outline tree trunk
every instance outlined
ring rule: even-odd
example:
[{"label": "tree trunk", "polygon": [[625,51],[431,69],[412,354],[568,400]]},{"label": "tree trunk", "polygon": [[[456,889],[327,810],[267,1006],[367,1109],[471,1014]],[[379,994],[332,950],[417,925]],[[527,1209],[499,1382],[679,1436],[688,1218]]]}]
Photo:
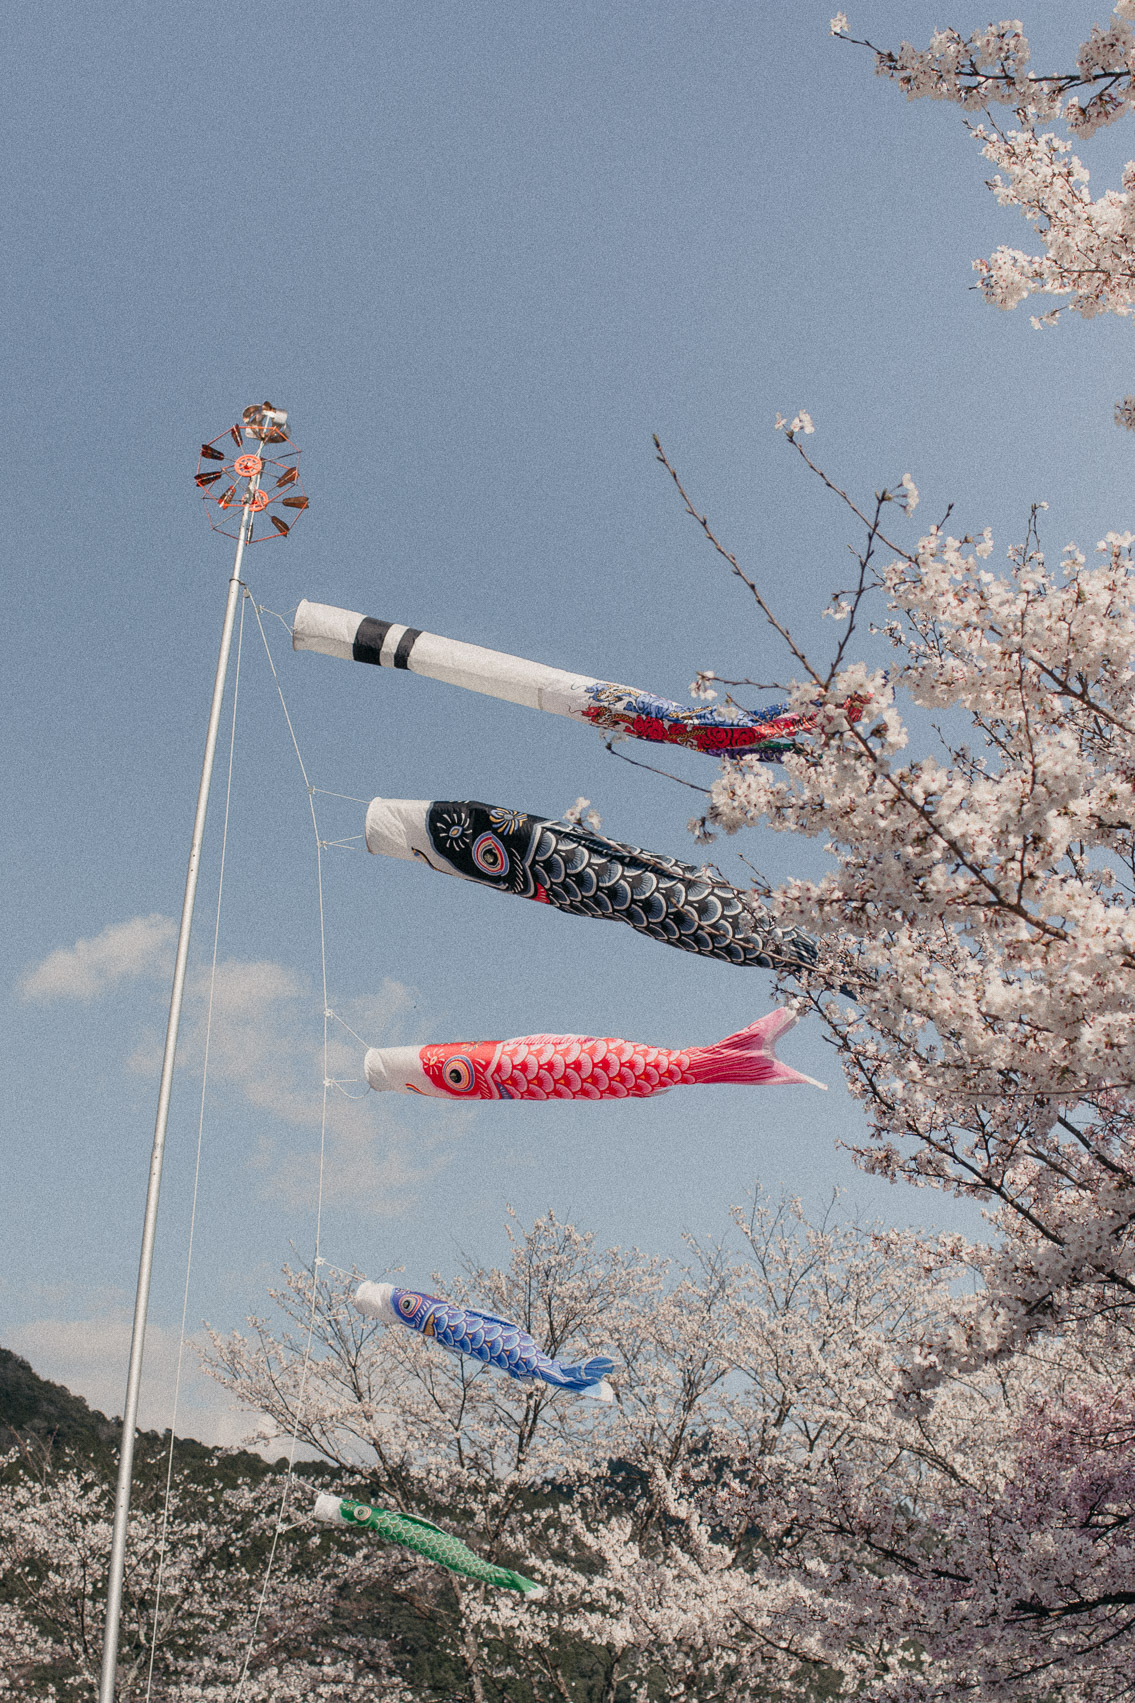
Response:
[{"label": "tree trunk", "polygon": [[616,1655],[612,1660],[605,1680],[601,1703],[615,1703],[615,1698],[617,1682],[619,1676],[620,1658]]},{"label": "tree trunk", "polygon": [[463,1611],[463,1603],[459,1594],[459,1610],[461,1621],[461,1649],[471,1688],[473,1703],[486,1703],[486,1696],[480,1670],[481,1666],[479,1646],[475,1632],[466,1620]]}]

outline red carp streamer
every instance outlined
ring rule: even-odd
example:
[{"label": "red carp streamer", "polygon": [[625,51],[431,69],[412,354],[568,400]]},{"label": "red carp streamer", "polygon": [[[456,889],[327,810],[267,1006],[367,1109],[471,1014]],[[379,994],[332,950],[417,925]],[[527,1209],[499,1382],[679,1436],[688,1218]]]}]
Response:
[{"label": "red carp streamer", "polygon": [[563,1035],[535,1035],[505,1040],[368,1050],[363,1068],[371,1088],[461,1099],[599,1099],[652,1096],[679,1085],[722,1083],[765,1085],[808,1083],[818,1087],[826,1086],[778,1061],[774,1051],[776,1039],[797,1021],[793,1012],[781,1009],[714,1045],[679,1051],[653,1047],[616,1038]]}]

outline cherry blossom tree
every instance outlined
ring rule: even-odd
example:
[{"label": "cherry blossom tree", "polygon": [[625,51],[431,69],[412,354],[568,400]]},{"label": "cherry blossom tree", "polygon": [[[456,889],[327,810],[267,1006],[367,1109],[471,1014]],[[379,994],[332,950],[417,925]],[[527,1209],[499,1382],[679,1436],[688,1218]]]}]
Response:
[{"label": "cherry blossom tree", "polygon": [[[1128,1307],[1134,1294],[1135,1157],[1131,1145],[1135,981],[1135,745],[1135,602],[1130,535],[1108,535],[1093,565],[1071,544],[1055,572],[1047,563],[1034,516],[1001,575],[987,567],[995,544],[989,531],[956,537],[937,527],[907,545],[883,532],[884,517],[918,500],[909,479],[862,508],[824,476],[791,425],[788,442],[865,526],[856,584],[829,609],[844,630],[829,663],[808,657],[731,555],[727,558],[786,641],[798,678],[786,686],[796,703],[821,706],[820,735],[781,767],[729,759],[694,830],[704,837],[756,824],[824,840],[833,865],[820,879],[790,881],[766,897],[780,917],[813,931],[822,946],[816,972],[797,977],[805,1001],[821,1016],[871,1128],[857,1155],[867,1170],[976,1197],[990,1208],[1004,1240],[986,1257],[982,1301],[949,1319],[952,1364],[979,1363],[1070,1317]],[[891,650],[888,670],[849,661],[873,606],[876,634]],[[929,1341],[911,1372],[912,1385],[930,1388],[944,1361]],[[853,721],[842,707],[851,695],[866,699],[869,713]],[[727,554],[679,484],[685,505],[723,555]]]},{"label": "cherry blossom tree", "polygon": [[[680,1267],[594,1248],[592,1240],[548,1216],[516,1238],[508,1270],[470,1270],[444,1292],[515,1318],[571,1356],[602,1348],[617,1359],[617,1403],[606,1409],[543,1388],[527,1391],[474,1362],[453,1358],[412,1333],[363,1321],[350,1307],[351,1278],[293,1272],[278,1297],[287,1329],[256,1320],[253,1335],[216,1341],[214,1371],[240,1398],[320,1450],[359,1494],[434,1518],[485,1552],[538,1576],[549,1595],[538,1605],[422,1573],[438,1634],[464,1665],[466,1696],[586,1700],[718,1698],[750,1703],[784,1686],[795,1696],[840,1683],[860,1685],[878,1666],[878,1649],[902,1644],[831,1590],[833,1545],[867,1554],[861,1539],[815,1511],[830,1502],[833,1461],[845,1475],[894,1445],[892,1402],[911,1343],[945,1308],[961,1245],[805,1222],[798,1207],[758,1201],[736,1219],[748,1255],[691,1244]],[[314,1350],[305,1344],[315,1294]]]},{"label": "cherry blossom tree", "polygon": [[823,1423],[811,1418],[808,1449],[789,1461],[738,1453],[718,1494],[716,1517],[735,1534],[747,1528],[759,1539],[764,1589],[778,1609],[777,1636],[840,1669],[846,1686],[878,1699],[1013,1697],[1117,1698],[1128,1694],[1135,1674],[1133,1563],[1129,1533],[1132,1458],[1129,1398],[1106,1377],[1111,1345],[1085,1343],[1032,1343],[1030,1353],[1003,1360],[995,1376],[947,1379],[931,1409],[914,1408],[886,1395],[888,1380],[903,1367],[886,1361],[877,1335],[866,1331],[858,1341],[867,1364],[878,1372],[882,1401],[872,1400],[869,1378],[838,1366]]},{"label": "cherry blossom tree", "polygon": [[[1131,534],[1107,534],[1092,562],[1072,543],[1049,565],[1036,510],[997,570],[991,530],[951,533],[944,522],[909,540],[901,520],[919,501],[910,475],[858,503],[814,459],[810,416],[777,421],[794,451],[864,529],[855,582],[829,604],[839,637],[824,660],[802,646],[689,497],[661,446],[658,451],[689,513],[783,638],[792,675],[775,689],[819,712],[816,737],[779,767],[728,758],[693,831],[704,840],[756,825],[823,841],[827,872],[758,889],[775,914],[818,938],[819,962],[790,987],[822,1020],[870,1128],[856,1155],[867,1170],[981,1200],[996,1233],[990,1247],[952,1251],[973,1286],[953,1289],[913,1327],[883,1376],[875,1418],[842,1397],[830,1415],[840,1441],[817,1482],[742,1454],[731,1492],[771,1556],[770,1510],[802,1539],[785,1562],[784,1636],[798,1614],[802,1639],[873,1697],[1121,1697],[1135,1684],[1135,1560],[1128,1543],[1133,1438],[1120,1388],[1135,1364],[1129,1325],[1134,1288],[1135,1151],[1133,1147],[1135,816],[1135,567]],[[694,692],[756,687],[702,673]]]},{"label": "cherry blossom tree", "polygon": [[[332,1703],[359,1698],[399,1702],[409,1697],[392,1672],[383,1642],[354,1632],[344,1606],[354,1593],[376,1586],[374,1557],[359,1565],[307,1529],[276,1532],[282,1495],[276,1476],[226,1487],[178,1473],[167,1504],[160,1483],[138,1498],[129,1533],[118,1695],[127,1701],[150,1696],[162,1703],[188,1703],[241,1696],[250,1703],[317,1698]],[[0,1695],[90,1698],[98,1684],[114,1486],[97,1467],[47,1457],[36,1472],[18,1471],[9,1456],[0,1499]],[[265,1571],[276,1533],[272,1573]]]},{"label": "cherry blossom tree", "polygon": [[[910,475],[858,502],[815,460],[813,419],[803,410],[777,428],[862,531],[857,577],[828,606],[839,637],[822,659],[800,644],[691,499],[659,446],[687,510],[781,636],[790,662],[776,689],[821,711],[817,738],[780,768],[728,759],[694,831],[705,840],[755,825],[821,840],[830,858],[826,874],[758,889],[783,920],[809,928],[822,944],[817,970],[789,986],[823,1021],[870,1126],[856,1156],[868,1170],[981,1200],[994,1231],[989,1247],[952,1250],[958,1270],[938,1313],[923,1314],[883,1378],[885,1429],[838,1403],[840,1444],[816,1482],[744,1456],[714,1515],[754,1520],[767,1553],[770,1508],[802,1536],[785,1565],[802,1631],[820,1655],[876,1697],[1121,1697],[1135,1684],[1135,1563],[1128,1542],[1133,1438],[1124,1390],[1134,1364],[1129,1323],[1135,1294],[1132,969],[1135,881],[1132,667],[1135,639],[1131,533],[1107,533],[1091,560],[1073,543],[1050,562],[1040,504],[997,567],[992,530],[938,525],[908,537],[918,494]],[[1044,242],[1041,257],[1005,250],[977,266],[986,296],[1003,307],[1040,292],[1083,314],[1132,311],[1131,181],[1093,203],[1069,141],[1038,130],[1055,121],[1082,139],[1131,108],[1135,8],[1121,3],[1109,28],[1093,30],[1073,73],[1037,76],[1019,22],[1003,23],[969,37],[940,30],[926,50],[876,51],[877,69],[915,97],[946,99],[988,116],[973,132],[1005,176],[990,187],[1032,219]],[[757,686],[700,674],[694,692]],[[1003,131],[987,114],[1011,106],[1021,128]],[[804,1578],[846,1617],[808,1600]],[[853,722],[842,707],[863,699],[868,713]],[[1135,404],[1123,403],[1116,419],[1135,424]]]},{"label": "cherry blossom tree", "polygon": [[[515,1385],[406,1331],[363,1320],[351,1307],[349,1274],[289,1272],[279,1298],[284,1328],[255,1320],[253,1335],[216,1340],[213,1371],[243,1400],[332,1462],[338,1487],[436,1519],[481,1550],[540,1579],[549,1595],[537,1604],[451,1580],[410,1556],[392,1563],[428,1606],[435,1637],[461,1673],[451,1696],[596,1703],[626,1698],[749,1703],[771,1696],[854,1694],[895,1703],[929,1697],[1118,1698],[1135,1680],[1135,1561],[1129,1537],[1135,1412],[1113,1369],[1133,1364],[1127,1310],[1095,1279],[1010,1341],[980,1336],[998,1256],[961,1239],[806,1220],[798,1205],[759,1198],[734,1216],[734,1245],[690,1245],[681,1265],[606,1250],[549,1215],[515,1238],[507,1270],[471,1268],[439,1290],[516,1319],[571,1357],[603,1349],[618,1361],[613,1408]],[[840,957],[842,971],[869,979],[858,953]]]},{"label": "cherry blossom tree", "polygon": [[0,1687],[0,1697],[7,1699],[18,1696],[34,1682],[35,1677],[54,1665],[61,1654],[59,1645],[39,1631],[16,1604],[0,1602]]},{"label": "cherry blossom tree", "polygon": [[[350,1278],[320,1273],[311,1352],[306,1349],[312,1279],[293,1272],[281,1294],[283,1325],[217,1344],[216,1371],[248,1404],[321,1444],[336,1486],[422,1513],[543,1580],[549,1596],[535,1604],[469,1584],[359,1533],[317,1531],[307,1518],[314,1492],[300,1477],[291,1484],[268,1589],[263,1568],[282,1506],[280,1476],[222,1491],[180,1485],[171,1508],[153,1694],[172,1703],[236,1696],[488,1699],[756,1703],[771,1696],[857,1695],[889,1700],[978,1696],[1118,1698],[1135,1678],[1130,1514],[1135,1408],[1111,1375],[1120,1341],[1117,1321],[1042,1334],[973,1373],[944,1369],[930,1401],[908,1397],[911,1361],[980,1270],[962,1239],[806,1221],[798,1206],[758,1199],[735,1216],[732,1245],[689,1246],[680,1266],[597,1251],[590,1239],[548,1217],[516,1239],[508,1270],[469,1271],[446,1291],[519,1315],[534,1329],[560,1333],[561,1350],[605,1348],[619,1360],[613,1408],[529,1393],[408,1333],[362,1321],[349,1305]],[[89,1696],[107,1541],[110,1487],[69,1469],[37,1481],[26,1475],[0,1492],[0,1588],[10,1640],[0,1657],[4,1686],[15,1695]],[[122,1695],[145,1694],[160,1521],[148,1498],[131,1540]],[[448,1676],[443,1685],[409,1682],[373,1614],[368,1625],[354,1605],[397,1600],[413,1605]]]},{"label": "cherry blossom tree", "polygon": [[[993,305],[1011,309],[1030,296],[1065,298],[1032,320],[1037,327],[1054,324],[1064,309],[1089,317],[1105,311],[1129,316],[1135,309],[1135,268],[1131,246],[1135,225],[1135,162],[1124,167],[1121,186],[1093,199],[1089,189],[1089,172],[1071,148],[1135,108],[1135,3],[1120,0],[1108,25],[1094,26],[1078,51],[1074,70],[1042,74],[1031,69],[1030,45],[1018,19],[989,25],[965,37],[953,28],[937,30],[924,50],[905,42],[896,50],[879,48],[851,36],[846,13],[832,18],[832,33],[872,49],[879,74],[896,82],[910,100],[925,98],[954,102],[968,113],[985,113],[984,121],[970,123],[971,132],[998,173],[988,184],[1002,205],[1018,208],[1041,237],[1043,252],[1037,256],[1005,245],[974,263],[982,293]],[[990,115],[993,108],[1013,108],[1017,124],[1006,129]],[[1063,125],[1065,135],[1040,126]]]}]

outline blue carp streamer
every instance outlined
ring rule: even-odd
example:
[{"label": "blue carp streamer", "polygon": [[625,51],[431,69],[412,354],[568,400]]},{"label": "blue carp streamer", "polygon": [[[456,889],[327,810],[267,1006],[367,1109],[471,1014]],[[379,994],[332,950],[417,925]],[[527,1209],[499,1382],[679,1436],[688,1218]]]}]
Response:
[{"label": "blue carp streamer", "polygon": [[377,1318],[389,1325],[398,1324],[415,1331],[453,1353],[471,1356],[500,1370],[519,1382],[541,1382],[609,1403],[615,1396],[605,1377],[614,1370],[614,1361],[599,1355],[576,1365],[567,1365],[547,1355],[527,1332],[510,1321],[457,1305],[432,1295],[366,1280],[355,1289],[354,1306],[366,1316]]}]

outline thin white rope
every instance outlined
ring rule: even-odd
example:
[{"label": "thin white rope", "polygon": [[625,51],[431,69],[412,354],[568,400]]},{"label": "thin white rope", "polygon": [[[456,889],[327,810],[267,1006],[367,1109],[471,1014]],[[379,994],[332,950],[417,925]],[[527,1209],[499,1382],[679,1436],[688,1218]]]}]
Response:
[{"label": "thin white rope", "polygon": [[292,624],[283,616],[261,605],[254,605],[258,613],[269,614],[279,621],[283,625],[290,636],[292,636],[294,630]]},{"label": "thin white rope", "polygon": [[334,1010],[329,1010],[327,1015],[342,1025],[353,1038],[357,1040],[365,1048],[369,1048],[374,1044],[365,1039]]},{"label": "thin white rope", "polygon": [[324,1174],[329,1087],[329,1021],[326,938],[322,864],[322,845],[314,803],[314,796],[261,619],[260,610],[249,592],[266,654],[307,794],[315,842],[318,898],[323,1017],[321,1126],[311,1299],[301,1373],[288,1454],[288,1464],[264,1576],[235,1692],[236,1703],[243,1691],[275,1563],[280,1537],[286,1529],[284,1521],[293,1482],[296,1450],[305,1405],[317,1303],[319,1277]]},{"label": "thin white rope", "polygon": [[242,597],[236,647],[230,739],[212,953],[208,992],[198,1127],[179,1338],[158,1556],[158,1567],[145,1696],[148,1703],[151,1697],[156,1656],[172,1494],[172,1480],[192,1269],[201,1164],[215,991],[234,762],[245,602]]}]

